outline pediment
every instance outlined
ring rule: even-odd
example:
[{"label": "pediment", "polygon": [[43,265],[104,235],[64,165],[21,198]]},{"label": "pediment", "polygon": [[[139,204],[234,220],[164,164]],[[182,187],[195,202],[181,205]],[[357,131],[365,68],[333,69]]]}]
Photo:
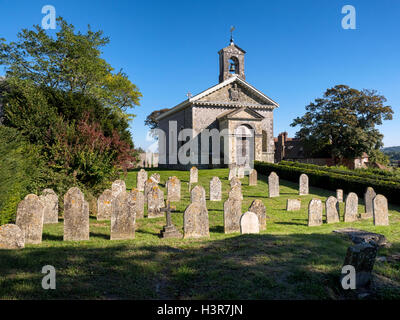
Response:
[{"label": "pediment", "polygon": [[265,118],[260,114],[254,110],[251,109],[247,107],[241,107],[243,108],[239,108],[232,110],[227,111],[217,117],[217,119],[222,120],[220,119],[237,120],[241,120],[245,119],[246,120],[260,121]]}]

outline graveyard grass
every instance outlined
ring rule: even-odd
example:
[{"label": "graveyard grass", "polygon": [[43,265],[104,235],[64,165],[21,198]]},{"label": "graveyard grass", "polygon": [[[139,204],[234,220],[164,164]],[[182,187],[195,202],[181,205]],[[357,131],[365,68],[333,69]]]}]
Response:
[{"label": "graveyard grass", "polygon": [[[385,256],[387,261],[376,262],[374,269],[374,292],[370,299],[400,299],[400,261],[390,258],[400,254],[400,207],[390,206],[390,227],[375,227],[371,220],[343,223],[343,204],[341,204],[341,223],[311,227],[307,226],[307,206],[312,197],[324,200],[335,192],[310,187],[310,195],[298,196],[298,184],[280,180],[280,198],[268,198],[267,176],[258,175],[258,186],[248,186],[248,176],[241,180],[244,197],[242,211],[246,211],[254,199],[261,199],[267,208],[267,228],[258,235],[223,234],[223,205],[229,191],[228,169],[199,170],[199,182],[206,190],[210,227],[210,239],[161,239],[158,235],[165,223],[165,218],[147,219],[138,219],[135,240],[110,241],[110,221],[98,221],[92,216],[90,220],[90,241],[64,242],[62,218],[57,225],[44,225],[42,245],[28,245],[22,250],[0,250],[0,299],[355,299],[354,291],[341,289],[339,277],[347,248],[351,244],[349,240],[331,232],[335,229],[353,227],[384,234],[393,246],[378,250],[378,256]],[[149,174],[159,172],[161,176],[160,186],[165,192],[165,181],[175,174],[181,181],[182,198],[172,216],[173,223],[183,232],[183,213],[190,200],[188,189],[189,171],[148,170]],[[57,290],[45,290],[41,288],[42,268],[45,264],[56,267]],[[208,200],[209,182],[215,175],[222,180],[223,201],[213,202]],[[299,198],[303,204],[300,212],[285,212],[287,198]],[[136,185],[136,172],[132,171],[125,178],[128,190]],[[360,199],[359,212],[364,210],[362,199]]]}]

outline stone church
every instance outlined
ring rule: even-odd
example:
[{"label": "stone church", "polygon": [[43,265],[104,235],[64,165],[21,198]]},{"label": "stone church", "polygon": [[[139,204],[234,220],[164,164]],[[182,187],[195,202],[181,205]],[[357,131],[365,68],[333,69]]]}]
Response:
[{"label": "stone church", "polygon": [[[216,167],[225,167],[231,164],[248,165],[252,159],[261,161],[274,162],[273,111],[280,105],[247,82],[245,76],[245,51],[235,44],[231,37],[230,45],[219,51],[219,83],[204,91],[191,97],[158,116],[158,128],[164,131],[166,135],[164,145],[160,145],[163,140],[159,140],[159,155],[165,154],[165,160],[159,163],[159,167],[178,168],[184,169],[194,165],[205,168]],[[169,156],[171,148],[181,147],[182,142],[178,141],[176,136],[171,136],[171,123],[174,123],[178,136],[181,129],[192,128],[193,139],[201,137],[201,132],[206,129],[213,129],[224,130],[229,134],[220,141],[220,151],[218,155],[212,154],[212,149],[207,150],[207,155],[201,154],[200,147],[197,156],[197,163],[184,164],[180,163],[175,164],[170,161]],[[219,165],[204,164],[199,158],[209,156],[216,156],[222,158]]]}]

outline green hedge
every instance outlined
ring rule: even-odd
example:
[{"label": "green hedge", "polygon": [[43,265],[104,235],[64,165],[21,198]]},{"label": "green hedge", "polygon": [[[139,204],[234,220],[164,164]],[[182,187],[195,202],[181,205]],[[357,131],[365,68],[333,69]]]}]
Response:
[{"label": "green hedge", "polygon": [[256,161],[254,166],[258,173],[268,175],[273,171],[277,173],[280,178],[298,183],[300,175],[303,173],[308,175],[310,186],[318,187],[330,190],[342,189],[346,193],[353,192],[357,193],[359,197],[363,197],[367,187],[373,187],[376,193],[382,194],[387,198],[390,203],[396,204],[400,204],[400,183],[395,181],[388,181],[381,178],[376,178],[376,175],[366,176],[359,176],[351,174],[347,174],[347,171],[343,170],[343,173],[331,172],[324,167],[312,165],[312,169],[309,167],[300,167],[290,164],[289,166],[287,161],[275,164]]}]

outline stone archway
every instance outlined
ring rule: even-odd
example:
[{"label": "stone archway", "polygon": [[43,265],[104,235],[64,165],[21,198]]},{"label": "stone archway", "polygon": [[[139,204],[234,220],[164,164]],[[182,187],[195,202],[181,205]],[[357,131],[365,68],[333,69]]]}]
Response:
[{"label": "stone archway", "polygon": [[254,159],[254,129],[250,125],[246,124],[240,124],[235,130],[236,157],[236,164],[240,166],[248,167]]}]

